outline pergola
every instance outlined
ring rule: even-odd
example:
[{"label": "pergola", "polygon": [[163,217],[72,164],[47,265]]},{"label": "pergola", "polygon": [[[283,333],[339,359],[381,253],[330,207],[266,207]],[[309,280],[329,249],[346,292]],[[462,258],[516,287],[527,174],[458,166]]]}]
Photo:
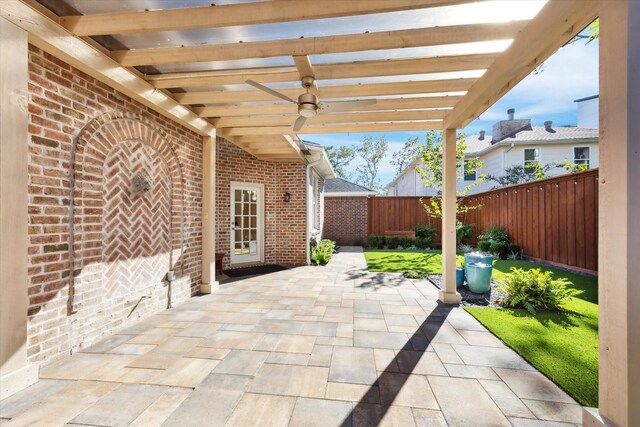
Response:
[{"label": "pergola", "polygon": [[[204,241],[205,275],[214,284],[210,271],[214,214],[213,204],[215,137],[222,136],[258,158],[271,161],[304,162],[304,156],[292,126],[297,117],[297,106],[245,84],[250,79],[294,99],[305,91],[299,83],[304,76],[316,79],[309,90],[323,101],[350,101],[376,98],[378,102],[347,112],[322,114],[310,118],[299,133],[384,132],[418,130],[444,130],[443,242],[444,286],[439,297],[447,304],[461,301],[455,285],[455,131],[465,127],[601,14],[602,54],[601,113],[602,117],[600,286],[616,298],[601,292],[601,382],[600,413],[620,426],[640,422],[640,415],[631,402],[640,400],[638,372],[639,339],[631,335],[631,323],[639,318],[629,310],[633,297],[637,308],[639,291],[627,288],[630,271],[639,267],[625,263],[639,248],[624,245],[625,251],[607,242],[612,231],[625,242],[638,241],[638,232],[630,234],[631,209],[640,210],[625,193],[633,178],[608,155],[629,162],[638,157],[637,141],[633,152],[627,134],[627,99],[627,70],[631,71],[632,55],[638,61],[638,30],[630,25],[640,20],[640,7],[632,0],[559,0],[501,3],[466,0],[282,0],[214,5],[196,0],[180,2],[185,8],[140,10],[134,1],[91,3],[78,0],[3,0],[0,5],[0,16],[28,32],[29,42],[180,124],[205,137],[204,219],[208,217]],[[619,185],[609,191],[604,184],[617,177]],[[635,52],[630,44],[633,30],[636,34]],[[622,314],[613,304],[628,304]],[[622,203],[626,209],[611,210]],[[618,253],[623,264],[612,258]]]}]

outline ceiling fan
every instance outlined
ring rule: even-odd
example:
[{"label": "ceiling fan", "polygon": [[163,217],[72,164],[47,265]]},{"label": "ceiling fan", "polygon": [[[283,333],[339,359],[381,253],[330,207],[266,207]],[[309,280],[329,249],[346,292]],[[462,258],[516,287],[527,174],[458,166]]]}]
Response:
[{"label": "ceiling fan", "polygon": [[377,100],[373,99],[350,101],[324,102],[319,102],[317,96],[309,91],[315,86],[315,78],[312,76],[305,76],[301,78],[302,87],[306,89],[306,93],[300,95],[297,101],[283,94],[261,84],[251,80],[246,80],[246,83],[260,90],[287,101],[298,105],[298,110],[299,116],[293,126],[293,131],[299,131],[303,126],[308,118],[321,114],[351,111],[363,107],[376,104]]}]

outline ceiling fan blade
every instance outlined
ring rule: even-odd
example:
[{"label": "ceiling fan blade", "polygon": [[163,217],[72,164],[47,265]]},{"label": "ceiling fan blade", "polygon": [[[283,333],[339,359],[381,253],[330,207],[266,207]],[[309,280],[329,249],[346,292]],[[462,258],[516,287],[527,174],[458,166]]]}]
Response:
[{"label": "ceiling fan blade", "polygon": [[[318,88],[317,84],[315,80],[315,73],[309,59],[307,55],[294,55],[293,58],[301,80],[309,77],[313,78],[312,85],[308,88],[311,93],[318,95]],[[303,82],[303,87],[306,87]]]},{"label": "ceiling fan blade", "polygon": [[338,112],[343,112],[355,110],[364,107],[376,104],[378,100],[374,99],[369,99],[367,100],[345,101],[322,103],[319,106],[319,112],[322,114]]},{"label": "ceiling fan blade", "polygon": [[298,104],[298,102],[281,93],[261,84],[251,80],[247,80],[244,82],[260,90],[287,101],[291,102],[295,104]]},{"label": "ceiling fan blade", "polygon": [[304,125],[307,119],[307,118],[303,116],[299,116],[295,122],[293,126],[293,130],[295,131],[299,131]]},{"label": "ceiling fan blade", "polygon": [[293,57],[296,67],[298,70],[301,79],[305,77],[314,77],[315,79],[315,74],[312,66],[307,55],[294,55]]}]

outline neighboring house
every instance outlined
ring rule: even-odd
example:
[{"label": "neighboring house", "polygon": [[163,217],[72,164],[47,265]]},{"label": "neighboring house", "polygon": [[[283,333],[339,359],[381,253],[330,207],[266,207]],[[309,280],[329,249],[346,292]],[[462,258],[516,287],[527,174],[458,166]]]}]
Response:
[{"label": "neighboring house", "polygon": [[[512,109],[508,120],[500,121],[494,125],[493,137],[482,131],[476,135],[467,136],[466,141],[467,148],[465,158],[479,158],[484,165],[473,173],[466,173],[462,168],[459,173],[465,175],[457,181],[457,190],[460,191],[480,178],[482,174],[486,175],[501,176],[506,168],[521,164],[528,169],[533,170],[536,163],[545,164],[569,162],[575,164],[587,164],[589,168],[597,168],[599,162],[598,139],[599,132],[597,128],[567,127],[562,126],[554,127],[551,121],[545,122],[545,126],[530,126],[530,120],[514,120]],[[425,187],[416,168],[419,162],[416,158],[402,173],[386,186],[388,196],[430,196],[436,193],[435,189]],[[485,180],[470,189],[469,194],[475,194],[490,190],[498,185],[493,181]],[[556,167],[547,172],[548,176],[560,175],[568,172],[563,167]],[[592,120],[593,113],[584,115]]]},{"label": "neighboring house", "polygon": [[584,128],[599,128],[599,95],[595,95],[574,100],[577,104],[577,127]]},{"label": "neighboring house", "polygon": [[340,178],[324,180],[324,210],[325,214],[324,229],[324,236],[337,242],[338,245],[347,246],[355,245],[357,246],[366,244],[368,231],[368,198],[376,195],[375,191]]}]

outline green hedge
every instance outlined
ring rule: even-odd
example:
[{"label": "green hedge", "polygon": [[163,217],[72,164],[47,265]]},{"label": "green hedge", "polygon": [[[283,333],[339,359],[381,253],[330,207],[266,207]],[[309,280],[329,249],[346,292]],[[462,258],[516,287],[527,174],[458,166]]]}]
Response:
[{"label": "green hedge", "polygon": [[395,236],[369,235],[368,238],[369,247],[375,249],[388,249],[409,248],[414,247],[418,249],[431,249],[432,237],[417,237],[415,238]]}]

